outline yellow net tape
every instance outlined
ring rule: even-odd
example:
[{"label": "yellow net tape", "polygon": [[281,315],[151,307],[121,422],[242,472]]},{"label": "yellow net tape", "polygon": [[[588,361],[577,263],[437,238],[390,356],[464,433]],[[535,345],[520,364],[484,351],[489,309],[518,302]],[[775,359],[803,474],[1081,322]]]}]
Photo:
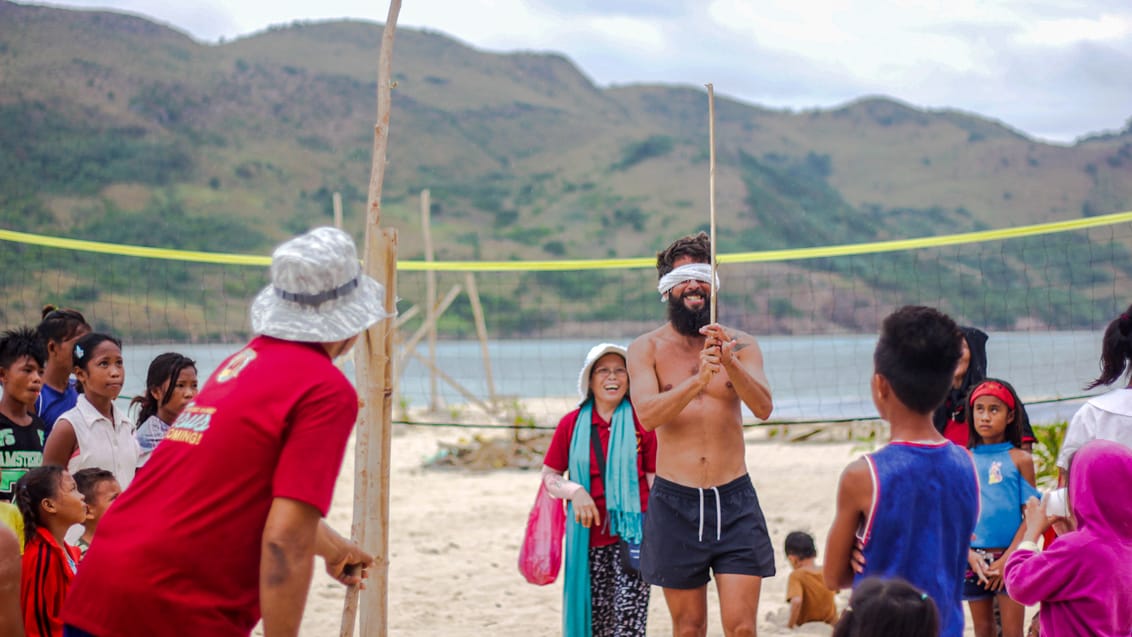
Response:
[{"label": "yellow net tape", "polygon": [[[930,237],[819,247],[724,254],[718,256],[719,263],[776,262],[900,251],[1004,240],[1079,230],[1123,223],[1132,222],[1132,210],[1108,215],[1010,228]],[[270,266],[270,256],[215,253],[123,245],[47,236],[0,229],[0,240],[63,249],[116,255],[204,263],[255,266]],[[653,258],[626,258],[622,259],[521,261],[398,261],[397,270],[404,271],[558,271],[647,268],[656,265]]]}]

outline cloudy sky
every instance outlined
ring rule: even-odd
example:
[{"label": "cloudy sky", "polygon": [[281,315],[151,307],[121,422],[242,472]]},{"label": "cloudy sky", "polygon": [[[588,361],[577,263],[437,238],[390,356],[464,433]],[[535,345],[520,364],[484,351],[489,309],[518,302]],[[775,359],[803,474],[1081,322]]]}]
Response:
[{"label": "cloudy sky", "polygon": [[[960,109],[997,119],[1032,136],[1066,143],[1089,133],[1123,129],[1132,116],[1132,3],[1127,0],[404,0],[398,25],[437,30],[480,48],[495,51],[532,50],[566,53],[599,85],[653,82],[697,85],[713,81],[717,93],[765,106],[798,109],[836,106],[865,95],[886,94],[920,107]],[[356,19],[384,21],[388,0],[190,0],[67,0],[63,6],[111,8],[139,14],[167,23],[207,42],[230,39],[294,20]]]}]

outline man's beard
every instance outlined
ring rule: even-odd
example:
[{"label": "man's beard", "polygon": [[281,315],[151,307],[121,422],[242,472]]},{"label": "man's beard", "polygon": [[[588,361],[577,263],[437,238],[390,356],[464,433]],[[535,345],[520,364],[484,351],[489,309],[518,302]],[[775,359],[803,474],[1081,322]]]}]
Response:
[{"label": "man's beard", "polygon": [[700,329],[710,323],[710,298],[705,296],[702,308],[697,311],[689,309],[685,306],[683,298],[678,298],[670,294],[668,301],[668,317],[675,330],[679,333],[686,336],[700,336]]}]

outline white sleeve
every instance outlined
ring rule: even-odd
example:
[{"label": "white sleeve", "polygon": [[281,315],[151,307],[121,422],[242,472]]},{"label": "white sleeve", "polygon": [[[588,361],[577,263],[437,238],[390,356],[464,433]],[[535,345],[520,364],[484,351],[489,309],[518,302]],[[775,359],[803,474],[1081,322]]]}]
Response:
[{"label": "white sleeve", "polygon": [[1068,426],[1056,463],[1057,467],[1068,471],[1070,458],[1078,450],[1087,442],[1095,438],[1095,418],[1096,408],[1087,402],[1075,413]]}]

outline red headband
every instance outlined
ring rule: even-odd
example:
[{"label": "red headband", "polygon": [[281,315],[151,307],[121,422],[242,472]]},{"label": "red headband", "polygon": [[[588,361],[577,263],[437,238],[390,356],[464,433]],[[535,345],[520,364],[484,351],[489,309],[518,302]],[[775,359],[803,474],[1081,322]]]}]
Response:
[{"label": "red headband", "polygon": [[1009,390],[1003,384],[993,381],[986,381],[977,386],[970,396],[969,402],[973,406],[977,398],[988,395],[999,399],[1011,410],[1015,409],[1015,399]]}]

